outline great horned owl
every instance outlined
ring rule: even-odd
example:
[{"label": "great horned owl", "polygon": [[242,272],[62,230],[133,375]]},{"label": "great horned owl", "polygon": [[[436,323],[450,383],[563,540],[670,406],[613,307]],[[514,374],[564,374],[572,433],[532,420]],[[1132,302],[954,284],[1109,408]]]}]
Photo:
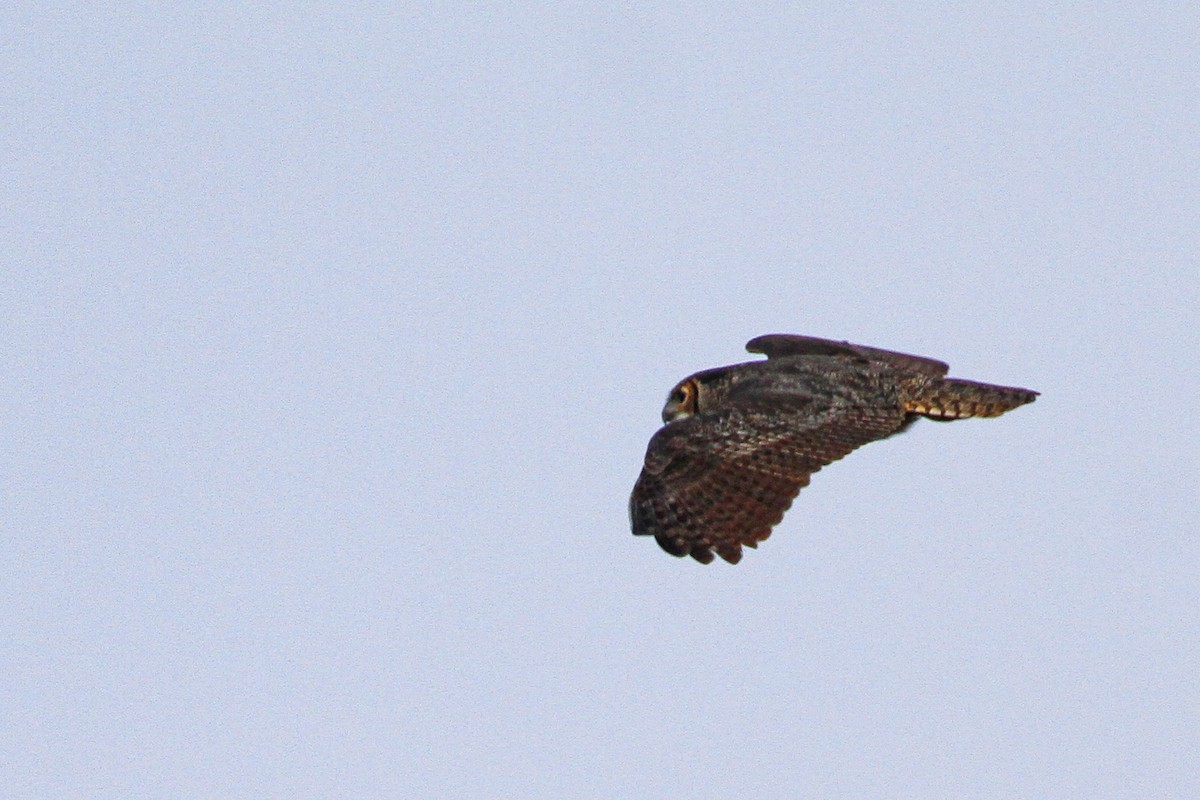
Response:
[{"label": "great horned owl", "polygon": [[652,437],[629,503],[633,534],[652,535],[666,552],[710,563],[715,553],[732,564],[740,561],[743,545],[754,547],[768,535],[814,472],[865,444],[906,430],[919,416],[941,421],[997,416],[1035,399],[1038,392],[944,377],[949,366],[937,360],[848,343],[796,335],[775,334],[756,337],[746,344],[748,352],[765,354],[768,359],[705,370],[683,380],[671,391],[662,414],[665,425]]}]

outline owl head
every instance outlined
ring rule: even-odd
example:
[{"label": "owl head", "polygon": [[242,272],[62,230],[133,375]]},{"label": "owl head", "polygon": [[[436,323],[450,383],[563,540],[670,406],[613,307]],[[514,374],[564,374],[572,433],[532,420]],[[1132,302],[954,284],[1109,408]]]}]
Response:
[{"label": "owl head", "polygon": [[672,389],[662,411],[662,417],[664,424],[698,414],[715,407],[724,395],[731,378],[731,368],[718,368],[697,373],[681,381]]}]

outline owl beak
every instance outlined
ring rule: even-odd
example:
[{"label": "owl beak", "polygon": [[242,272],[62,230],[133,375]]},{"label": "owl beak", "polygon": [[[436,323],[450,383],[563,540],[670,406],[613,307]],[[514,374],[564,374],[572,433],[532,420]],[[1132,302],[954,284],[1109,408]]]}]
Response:
[{"label": "owl beak", "polygon": [[668,400],[662,411],[662,417],[664,424],[669,423],[677,419],[686,417],[691,415],[682,407],[681,404],[673,400]]}]

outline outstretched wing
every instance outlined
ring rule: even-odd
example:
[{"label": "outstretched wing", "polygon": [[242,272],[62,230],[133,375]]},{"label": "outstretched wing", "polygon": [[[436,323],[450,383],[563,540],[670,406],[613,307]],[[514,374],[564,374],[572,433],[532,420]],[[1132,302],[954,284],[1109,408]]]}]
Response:
[{"label": "outstretched wing", "polygon": [[863,358],[872,361],[888,363],[908,371],[939,377],[946,375],[949,368],[947,364],[934,359],[839,341],[791,334],[768,334],[753,338],[745,345],[748,352],[765,354],[768,359],[800,355],[827,355]]},{"label": "outstretched wing", "polygon": [[713,551],[732,564],[740,560],[743,545],[754,547],[768,536],[813,473],[864,444],[895,432],[904,422],[904,413],[898,408],[891,409],[840,404],[821,405],[815,398],[767,397],[734,401],[722,409],[674,421],[660,429],[650,441],[643,468],[630,499],[631,526],[635,535],[653,535],[664,550],[676,556],[690,555],[704,564],[713,561]]}]

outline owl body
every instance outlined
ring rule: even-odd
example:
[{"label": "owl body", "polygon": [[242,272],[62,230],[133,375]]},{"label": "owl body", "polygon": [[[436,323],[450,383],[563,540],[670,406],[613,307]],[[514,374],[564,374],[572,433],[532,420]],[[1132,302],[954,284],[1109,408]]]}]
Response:
[{"label": "owl body", "polygon": [[630,500],[631,527],[636,535],[653,535],[665,551],[678,556],[688,555],[705,564],[716,554],[734,564],[741,558],[743,545],[753,547],[766,537],[814,472],[864,444],[901,432],[921,416],[944,421],[975,416],[995,416],[1035,399],[1037,392],[947,378],[948,365],[936,360],[831,340],[779,334],[753,338],[746,349],[767,354],[768,359],[701,371],[675,385],[663,410],[664,426],[651,439],[643,467]]}]

